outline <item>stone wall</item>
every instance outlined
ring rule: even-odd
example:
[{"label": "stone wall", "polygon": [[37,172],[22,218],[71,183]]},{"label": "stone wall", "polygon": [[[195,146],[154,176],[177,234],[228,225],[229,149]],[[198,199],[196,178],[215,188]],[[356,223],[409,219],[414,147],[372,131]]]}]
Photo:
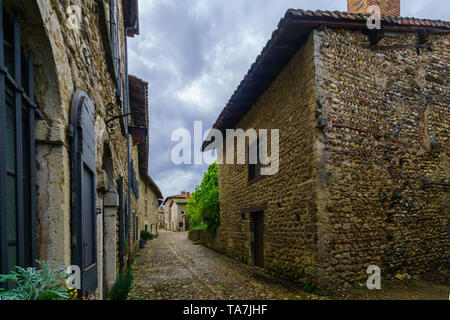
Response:
[{"label": "stone wall", "polygon": [[[36,123],[36,152],[37,170],[36,174],[37,192],[37,225],[38,259],[48,261],[52,266],[71,265],[71,216],[69,127],[71,102],[76,90],[85,90],[95,105],[95,131],[97,170],[97,204],[101,210],[104,196],[109,193],[117,196],[117,180],[121,175],[125,180],[125,195],[127,191],[128,170],[127,165],[127,141],[120,128],[119,121],[114,122],[116,134],[110,136],[106,129],[106,106],[111,102],[115,107],[114,114],[121,114],[123,110],[116,100],[116,84],[109,70],[101,31],[110,26],[103,24],[100,18],[101,7],[96,1],[68,0],[40,0],[34,1],[4,0],[6,11],[12,11],[18,16],[22,29],[21,35],[23,48],[32,56],[35,76],[35,99],[39,107],[41,114]],[[114,239],[110,232],[114,229],[110,222],[107,230],[103,231],[103,220],[98,217],[98,249],[99,279],[103,279],[103,235],[108,234]],[[81,7],[80,29],[69,29],[68,19],[71,12],[67,9],[73,5]],[[126,61],[125,56],[122,1],[118,1],[120,36],[122,40],[122,62]],[[118,260],[112,258],[107,261],[116,265],[107,267],[113,274],[118,268]],[[108,217],[117,219],[117,215],[110,210],[116,211],[118,206],[108,207]],[[103,298],[102,281],[94,297]],[[105,158],[112,162],[111,170],[106,170],[104,162]],[[109,1],[103,1],[109,20]],[[122,63],[121,73],[125,80],[125,63]],[[112,246],[115,251],[118,246]],[[117,258],[117,252],[113,255]]]},{"label": "stone wall", "polygon": [[280,129],[280,169],[278,174],[248,184],[248,165],[219,165],[219,178],[221,221],[218,247],[229,255],[249,264],[253,264],[251,217],[254,211],[264,211],[264,254],[265,270],[288,280],[302,282],[311,280],[324,289],[342,288],[367,281],[366,269],[371,265],[380,265],[383,278],[388,279],[397,273],[422,274],[449,265],[449,203],[448,199],[449,161],[448,67],[450,55],[449,36],[431,35],[431,49],[416,49],[417,33],[386,33],[377,50],[370,50],[367,36],[361,32],[334,29],[314,30],[306,43],[235,128]]},{"label": "stone wall", "polygon": [[213,233],[210,231],[206,229],[200,229],[198,230],[190,230],[188,233],[188,238],[192,241],[196,243],[200,244],[218,252],[222,252],[221,248],[220,247],[220,241],[219,234],[217,233]]},{"label": "stone wall", "polygon": [[280,129],[280,166],[278,175],[266,177],[254,183],[248,184],[248,165],[219,165],[219,178],[221,225],[218,230],[220,240],[219,247],[229,255],[246,263],[253,264],[251,221],[251,210],[246,210],[253,207],[264,206],[264,243],[265,269],[273,274],[293,280],[303,281],[316,278],[317,262],[317,206],[315,194],[316,179],[315,156],[313,152],[315,141],[315,105],[313,40],[311,36],[305,45],[295,56],[253,107],[241,120],[235,128],[276,129]]},{"label": "stone wall", "polygon": [[[336,284],[367,280],[366,268],[371,265],[381,266],[383,279],[399,273],[420,274],[449,264],[449,217],[448,184],[450,176],[449,147],[449,95],[448,88],[450,53],[449,36],[431,35],[432,51],[421,49],[419,55],[416,49],[417,33],[385,33],[385,37],[379,44],[380,49],[370,51],[366,36],[360,32],[327,29],[315,32],[315,63],[317,71],[317,112],[327,123],[324,129],[316,129],[318,165],[317,186],[319,242],[319,274]],[[407,47],[393,49],[394,45]]]},{"label": "stone wall", "polygon": [[140,207],[139,230],[145,230],[145,226],[148,225],[148,231],[155,235],[156,235],[159,228],[159,217],[158,210],[159,204],[158,197],[151,187],[141,178],[141,192]]}]

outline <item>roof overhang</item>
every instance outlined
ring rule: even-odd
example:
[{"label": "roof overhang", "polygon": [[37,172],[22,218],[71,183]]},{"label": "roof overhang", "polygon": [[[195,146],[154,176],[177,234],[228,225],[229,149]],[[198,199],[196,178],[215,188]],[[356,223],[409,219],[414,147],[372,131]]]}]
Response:
[{"label": "roof overhang", "polygon": [[[149,127],[148,104],[148,82],[144,81],[136,76],[130,75],[129,76],[130,112],[134,112],[131,117],[134,125],[147,128]],[[138,145],[138,153],[139,171],[141,178],[155,193],[159,199],[164,198],[158,186],[148,174],[149,141],[148,134],[143,143]]]},{"label": "roof overhang", "polygon": [[[226,129],[233,129],[256,102],[259,97],[268,89],[271,84],[305,42],[313,29],[321,27],[341,28],[367,31],[367,21],[368,15],[358,14],[350,14],[345,12],[315,11],[294,10],[290,9],[279,23],[278,27],[273,33],[271,38],[246,75],[219,116],[213,127],[225,134]],[[386,31],[409,32],[417,32],[426,28],[430,33],[450,33],[450,22],[435,20],[382,16],[382,28]],[[211,135],[203,142],[202,151],[206,151],[211,143]]]}]

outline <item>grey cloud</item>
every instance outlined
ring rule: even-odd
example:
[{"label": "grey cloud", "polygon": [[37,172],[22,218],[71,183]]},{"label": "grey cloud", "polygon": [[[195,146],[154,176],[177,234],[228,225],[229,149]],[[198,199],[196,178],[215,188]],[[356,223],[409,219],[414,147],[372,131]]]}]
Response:
[{"label": "grey cloud", "polygon": [[[193,191],[196,184],[201,181],[202,175],[207,166],[174,166],[170,158],[171,149],[175,144],[170,139],[173,130],[184,127],[193,132],[193,120],[203,120],[204,131],[209,129],[268,40],[288,8],[335,10],[346,10],[346,0],[233,0],[140,0],[140,19],[141,35],[129,40],[130,63],[130,73],[139,76],[149,82],[150,124],[150,174],[160,186],[164,195],[175,194],[182,190]],[[402,15],[436,19],[448,20],[449,8],[447,1],[441,0],[422,1],[418,0],[402,0]]]}]

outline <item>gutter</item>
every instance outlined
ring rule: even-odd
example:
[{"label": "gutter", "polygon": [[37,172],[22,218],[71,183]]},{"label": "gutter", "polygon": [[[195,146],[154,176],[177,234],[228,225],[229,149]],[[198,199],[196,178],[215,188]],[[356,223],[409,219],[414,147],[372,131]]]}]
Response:
[{"label": "gutter", "polygon": [[[131,196],[132,198],[131,191],[131,154],[130,135],[128,130],[128,126],[130,122],[130,115],[128,114],[127,118],[127,128],[125,128],[126,133],[127,137],[127,150],[128,172],[128,188],[127,192],[128,196],[127,203],[127,234],[128,242],[130,245],[131,223]],[[128,35],[128,31],[135,29],[137,25],[137,21],[135,21],[135,25],[132,27],[126,27],[125,30],[125,36],[124,34],[125,39],[124,44],[125,42],[125,56],[126,90],[126,113],[130,112],[129,87],[128,62],[128,40],[127,42]]]}]

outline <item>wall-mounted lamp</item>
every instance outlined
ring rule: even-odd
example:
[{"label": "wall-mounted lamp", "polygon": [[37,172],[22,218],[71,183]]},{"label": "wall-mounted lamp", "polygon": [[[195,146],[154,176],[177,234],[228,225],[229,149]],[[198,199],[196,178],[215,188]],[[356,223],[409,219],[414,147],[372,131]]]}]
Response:
[{"label": "wall-mounted lamp", "polygon": [[129,126],[128,129],[129,132],[132,136],[134,145],[140,145],[144,143],[147,136],[148,128],[146,127]]}]

